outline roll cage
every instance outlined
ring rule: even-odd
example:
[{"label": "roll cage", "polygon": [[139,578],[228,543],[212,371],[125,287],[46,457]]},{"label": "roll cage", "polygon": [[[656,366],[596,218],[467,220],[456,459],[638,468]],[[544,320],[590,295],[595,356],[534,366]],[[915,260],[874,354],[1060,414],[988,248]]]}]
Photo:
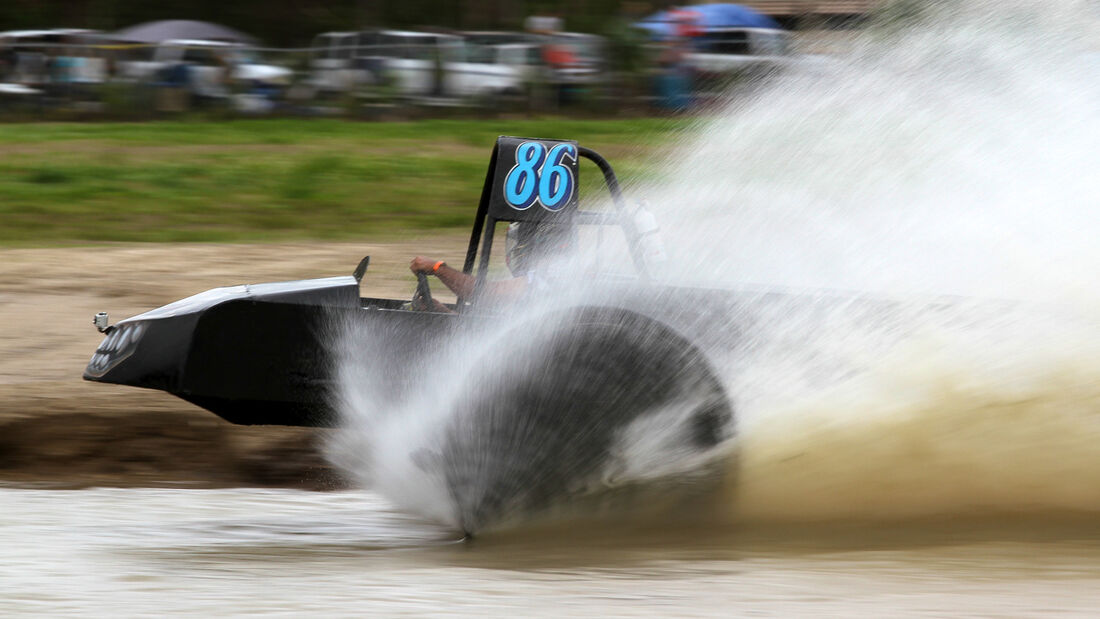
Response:
[{"label": "roll cage", "polygon": [[[626,202],[611,164],[597,152],[569,141],[500,136],[492,152],[462,271],[473,275],[476,262],[475,297],[485,283],[488,272],[496,223],[525,221],[550,222],[562,225],[617,225],[622,228],[634,266],[641,279],[648,280],[649,274],[638,243],[638,233],[633,221],[626,213]],[[506,194],[506,185],[518,168],[522,173],[523,155],[521,147],[548,153],[569,151],[560,163],[573,171],[571,193],[561,200],[562,206],[552,209],[545,204],[540,208],[532,208],[538,201],[526,206],[513,204]],[[602,174],[614,208],[614,212],[581,211],[577,206],[579,157],[594,162]],[[467,299],[459,298],[456,307],[463,308]],[[573,155],[571,161],[566,163],[570,151]],[[526,182],[535,182],[531,177]],[[539,147],[528,147],[531,143]]]}]

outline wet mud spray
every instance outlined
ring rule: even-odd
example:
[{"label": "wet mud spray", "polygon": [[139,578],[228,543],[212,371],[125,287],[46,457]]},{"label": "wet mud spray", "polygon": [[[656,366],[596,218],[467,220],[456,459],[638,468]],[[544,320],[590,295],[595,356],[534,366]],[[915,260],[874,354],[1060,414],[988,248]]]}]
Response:
[{"label": "wet mud spray", "polygon": [[[512,382],[547,380],[539,351],[567,327],[556,321],[497,323],[460,337],[442,337],[408,364],[378,353],[368,332],[341,338],[341,393],[346,429],[332,442],[332,459],[401,506],[461,527],[463,518],[442,454],[452,444],[489,479],[538,461],[547,475],[570,476],[560,491],[577,496],[659,481],[691,485],[698,472],[728,466],[737,482],[721,499],[730,520],[783,521],[885,519],[941,516],[1100,512],[1100,174],[1100,93],[1094,10],[1085,2],[1020,2],[942,2],[917,12],[893,5],[847,57],[795,67],[771,79],[687,136],[663,165],[664,184],[635,183],[627,193],[648,200],[660,224],[670,258],[663,275],[671,284],[738,289],[741,301],[706,319],[710,344],[728,335],[732,344],[700,351],[735,408],[737,421],[717,432],[718,443],[699,450],[684,439],[700,405],[697,391],[630,419],[579,428],[601,434],[608,457],[574,471],[547,428],[512,434],[512,458],[479,459],[494,423],[460,405],[481,389]],[[570,305],[628,304],[592,283],[525,310],[525,316],[548,315]],[[530,470],[522,484],[542,483]],[[523,410],[512,410],[514,423],[523,424]],[[777,301],[766,292],[791,291]],[[565,419],[584,411],[562,410]]]}]

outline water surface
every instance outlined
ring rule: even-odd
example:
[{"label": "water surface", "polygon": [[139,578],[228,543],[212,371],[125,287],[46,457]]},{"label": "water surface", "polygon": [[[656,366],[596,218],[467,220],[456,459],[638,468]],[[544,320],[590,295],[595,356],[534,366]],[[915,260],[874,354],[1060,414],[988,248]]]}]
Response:
[{"label": "water surface", "polygon": [[764,527],[563,527],[556,530],[521,530],[459,543],[450,531],[396,511],[368,492],[315,493],[278,490],[101,489],[78,491],[6,489],[0,491],[0,544],[6,551],[0,566],[0,615],[277,614],[281,615],[379,613],[389,616],[436,614],[545,616],[588,613],[603,616],[788,616],[800,614],[858,616],[960,616],[1093,615],[1100,602],[1100,533],[1086,521],[1036,520],[1011,524],[991,519],[917,524]]}]

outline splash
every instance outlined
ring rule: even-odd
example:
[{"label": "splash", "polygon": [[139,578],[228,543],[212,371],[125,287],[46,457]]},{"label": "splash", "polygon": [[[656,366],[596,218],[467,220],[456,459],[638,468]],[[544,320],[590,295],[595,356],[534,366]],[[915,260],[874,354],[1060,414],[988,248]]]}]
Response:
[{"label": "splash", "polygon": [[1007,349],[1006,353],[1023,357],[1008,367],[972,350],[960,350],[941,335],[917,337],[899,347],[867,374],[806,399],[756,414],[745,432],[738,508],[742,518],[759,521],[881,519],[982,514],[1017,515],[1033,513],[1100,512],[1100,385],[1100,348],[1057,344],[1055,348]]},{"label": "splash", "polygon": [[756,316],[749,352],[726,361],[731,391],[740,395],[743,426],[737,510],[743,519],[893,518],[992,512],[1100,511],[1100,333],[1097,276],[1100,272],[1100,176],[1094,173],[1100,112],[1095,11],[1084,2],[932,2],[913,22],[892,22],[867,32],[851,55],[813,73],[787,75],[700,129],[707,138],[686,143],[668,163],[678,180],[672,187],[647,187],[652,204],[667,206],[660,214],[679,280],[759,283],[769,288],[852,291],[898,302],[890,312],[861,316],[845,303],[814,313],[792,302]]},{"label": "splash", "polygon": [[[341,351],[341,380],[350,427],[341,444],[345,468],[371,475],[367,482],[404,506],[471,533],[566,512],[576,515],[635,494],[640,485],[670,478],[698,480],[705,475],[715,476],[711,463],[731,431],[734,413],[717,376],[696,347],[670,329],[642,315],[611,307],[566,307],[560,311],[491,316],[478,328],[478,318],[466,318],[456,334],[437,333],[431,348],[411,347],[412,363],[403,364],[380,349],[388,342],[410,340],[381,332],[380,325],[353,321],[339,327],[335,341],[354,344]],[[421,390],[410,383],[408,372],[427,367],[454,368]]]},{"label": "splash", "polygon": [[[576,426],[605,435],[608,457],[578,473],[550,429],[510,438],[521,460],[482,458],[493,423],[468,405],[472,385],[490,394],[503,383],[526,381],[552,390],[538,352],[568,327],[559,321],[498,323],[458,338],[438,338],[409,363],[395,364],[370,351],[379,335],[346,327],[340,367],[345,428],[333,445],[334,460],[406,508],[464,527],[463,498],[477,487],[455,494],[454,467],[438,454],[456,443],[485,478],[504,475],[534,458],[551,476],[565,471],[574,482],[565,494],[583,495],[662,480],[681,480],[736,452],[736,518],[755,520],[864,519],[1061,510],[1100,513],[1100,305],[1100,217],[1096,146],[1100,130],[1100,99],[1090,13],[1085,2],[939,2],[909,21],[888,21],[864,35],[847,58],[778,76],[700,127],[667,160],[670,183],[631,187],[652,204],[672,259],[664,270],[669,284],[734,290],[728,297],[677,292],[647,297],[616,294],[584,277],[569,291],[526,310],[527,318],[579,306],[628,307],[653,316],[693,342],[737,410],[738,435],[726,432],[716,450],[684,450],[685,425],[699,405],[691,399],[606,426]],[[415,368],[426,358],[438,369],[425,384]]]}]

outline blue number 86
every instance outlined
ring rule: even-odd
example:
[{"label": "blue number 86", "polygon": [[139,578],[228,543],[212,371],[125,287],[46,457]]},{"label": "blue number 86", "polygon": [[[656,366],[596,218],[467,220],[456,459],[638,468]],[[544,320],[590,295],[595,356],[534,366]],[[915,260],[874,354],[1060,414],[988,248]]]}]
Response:
[{"label": "blue number 86", "polygon": [[539,142],[525,142],[516,148],[516,163],[506,176],[504,186],[505,200],[516,210],[525,210],[538,200],[546,210],[557,211],[567,204],[575,189],[575,179],[571,167],[562,164],[565,158],[576,160],[575,146],[567,143],[557,144],[547,152],[544,145]]}]

